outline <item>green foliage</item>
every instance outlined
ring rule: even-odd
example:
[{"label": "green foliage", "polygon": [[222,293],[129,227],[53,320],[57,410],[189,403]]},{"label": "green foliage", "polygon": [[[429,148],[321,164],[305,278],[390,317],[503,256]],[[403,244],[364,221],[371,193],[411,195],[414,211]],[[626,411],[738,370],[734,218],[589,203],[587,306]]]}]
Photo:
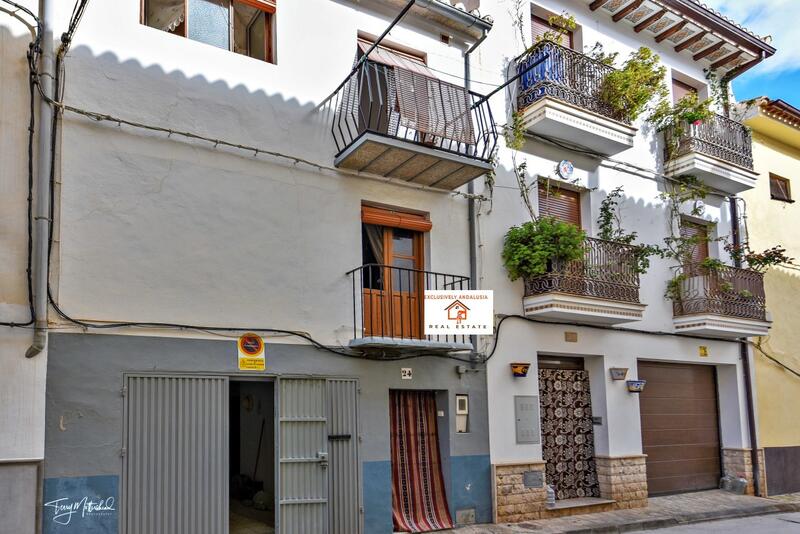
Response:
[{"label": "green foliage", "polygon": [[510,280],[515,280],[521,277],[526,278],[539,276],[546,273],[554,261],[573,261],[581,259],[584,253],[585,232],[574,225],[560,221],[552,217],[542,217],[534,221],[528,222],[518,226],[511,227],[506,234],[502,254],[502,259]]},{"label": "green foliage", "polygon": [[697,93],[691,92],[683,97],[673,105],[665,98],[660,100],[648,118],[658,131],[664,132],[667,151],[668,155],[674,153],[680,140],[685,133],[688,125],[698,125],[707,120],[711,119],[714,115],[711,109],[711,99],[699,100]]},{"label": "green foliage", "polygon": [[574,31],[577,27],[577,23],[574,16],[565,11],[564,11],[559,15],[553,15],[548,18],[548,22],[552,29],[544,32],[543,34],[537,36],[534,45],[546,40],[552,41],[557,43],[561,41],[562,37],[570,32]]},{"label": "green foliage", "polygon": [[682,295],[682,284],[688,277],[684,274],[678,274],[667,282],[667,286],[665,292],[665,297],[672,300],[680,300]]},{"label": "green foliage", "polygon": [[745,262],[749,268],[759,272],[764,272],[770,267],[791,264],[795,259],[786,255],[786,249],[780,246],[775,246],[760,252],[753,252],[747,244],[736,246],[729,243],[725,245],[725,249],[736,262]]},{"label": "green foliage", "polygon": [[660,255],[662,250],[656,245],[643,244],[633,245],[638,236],[637,232],[625,232],[622,227],[619,212],[619,204],[623,195],[623,187],[621,186],[611,191],[601,203],[598,218],[599,235],[601,239],[634,246],[633,256],[636,273],[643,274],[649,269],[651,256]]},{"label": "green foliage", "polygon": [[723,262],[716,258],[706,257],[701,261],[699,265],[701,269],[705,272],[712,272],[718,270],[724,266]]},{"label": "green foliage", "polygon": [[747,289],[743,289],[738,292],[738,296],[741,298],[746,299],[750,299],[754,297],[753,293]]},{"label": "green foliage", "polygon": [[660,64],[660,58],[648,48],[642,47],[630,55],[621,68],[610,73],[604,78],[599,97],[610,106],[618,115],[626,120],[633,121],[647,109],[654,97],[665,98],[668,93],[664,80],[666,75],[666,68]]},{"label": "green foliage", "polygon": [[605,52],[603,44],[597,41],[593,46],[593,47],[585,52],[585,55],[598,62],[608,66],[614,66],[619,54],[618,52],[608,53]]},{"label": "green foliage", "polygon": [[503,134],[507,147],[513,150],[519,150],[523,147],[525,140],[524,136],[523,115],[522,111],[513,111],[510,124],[503,125]]}]

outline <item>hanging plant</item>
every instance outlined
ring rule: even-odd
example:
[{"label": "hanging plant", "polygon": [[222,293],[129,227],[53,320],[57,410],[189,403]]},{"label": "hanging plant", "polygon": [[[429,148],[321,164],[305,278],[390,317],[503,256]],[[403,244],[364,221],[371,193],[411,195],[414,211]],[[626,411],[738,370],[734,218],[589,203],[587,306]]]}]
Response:
[{"label": "hanging plant", "polygon": [[554,262],[567,262],[583,259],[586,233],[576,226],[559,220],[553,217],[542,217],[533,221],[511,227],[505,235],[502,256],[503,263],[511,280],[521,278],[531,278],[545,274]]},{"label": "hanging plant", "polygon": [[661,65],[659,56],[652,52],[649,48],[641,47],[630,55],[621,68],[606,75],[602,83],[600,91],[600,99],[610,106],[615,113],[624,120],[632,122],[642,114],[656,97],[663,100],[668,93],[664,80],[666,75],[666,67]]},{"label": "hanging plant", "polygon": [[683,97],[673,105],[665,99],[661,100],[647,119],[652,123],[658,132],[663,130],[667,146],[667,154],[673,154],[680,140],[685,133],[688,125],[698,126],[715,116],[711,108],[712,99],[700,100],[696,93],[692,92]]}]

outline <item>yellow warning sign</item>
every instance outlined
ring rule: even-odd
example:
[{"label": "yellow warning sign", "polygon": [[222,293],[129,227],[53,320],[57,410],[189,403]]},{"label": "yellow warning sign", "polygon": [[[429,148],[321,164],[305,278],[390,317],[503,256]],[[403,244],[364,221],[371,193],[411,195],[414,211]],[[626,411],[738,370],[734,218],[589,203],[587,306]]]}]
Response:
[{"label": "yellow warning sign", "polygon": [[239,337],[237,345],[238,347],[238,366],[239,370],[248,371],[261,371],[265,370],[265,348],[263,339],[255,333],[245,333]]},{"label": "yellow warning sign", "polygon": [[702,357],[708,357],[709,355],[709,351],[707,346],[699,346],[699,356]]}]

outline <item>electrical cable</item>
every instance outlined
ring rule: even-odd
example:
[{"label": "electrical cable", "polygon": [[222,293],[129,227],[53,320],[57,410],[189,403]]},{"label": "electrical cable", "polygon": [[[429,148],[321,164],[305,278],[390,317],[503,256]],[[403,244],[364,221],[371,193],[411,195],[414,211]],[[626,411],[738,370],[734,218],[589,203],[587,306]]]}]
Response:
[{"label": "electrical cable", "polygon": [[41,50],[40,46],[42,35],[42,25],[40,19],[30,10],[10,0],[0,0],[16,9],[25,13],[35,21],[35,29],[33,39],[26,54],[29,74],[29,112],[28,135],[28,145],[27,149],[28,159],[27,171],[28,175],[27,220],[27,248],[26,271],[28,300],[29,320],[21,322],[11,321],[0,321],[0,326],[9,327],[26,327],[35,323],[36,317],[34,308],[32,270],[33,244],[33,191],[34,183],[33,150],[35,130],[35,86],[38,80],[36,68]]},{"label": "electrical cable", "polygon": [[653,331],[641,330],[625,327],[616,327],[593,324],[585,324],[573,322],[561,321],[548,321],[532,318],[517,314],[503,315],[495,327],[495,341],[490,352],[486,356],[483,362],[487,362],[494,354],[498,346],[502,324],[508,319],[513,318],[533,323],[550,325],[569,326],[580,328],[598,329],[615,332],[630,333],[644,335],[652,335],[694,339],[709,341],[735,343],[740,343],[736,340],[710,337],[690,334],[662,331]]}]

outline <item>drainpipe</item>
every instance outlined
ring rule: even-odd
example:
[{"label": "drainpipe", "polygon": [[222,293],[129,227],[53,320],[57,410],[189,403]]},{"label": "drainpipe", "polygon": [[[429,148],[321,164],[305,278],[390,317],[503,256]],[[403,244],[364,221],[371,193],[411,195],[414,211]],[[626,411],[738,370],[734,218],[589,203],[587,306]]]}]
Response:
[{"label": "drainpipe", "polygon": [[[50,218],[50,173],[53,163],[51,155],[53,109],[45,98],[41,98],[38,140],[38,149],[34,230],[33,292],[34,296],[35,325],[32,345],[27,350],[25,356],[30,359],[42,352],[47,345],[47,327],[48,249],[51,223]],[[52,26],[54,19],[54,0],[41,0],[39,17],[41,22],[42,29],[40,74],[37,79],[42,93],[49,98],[53,97],[54,56],[54,43]]]},{"label": "drainpipe", "polygon": [[[739,339],[740,356],[743,364],[743,372],[745,385],[748,425],[749,429],[749,439],[751,447],[751,462],[753,474],[755,496],[759,496],[762,492],[762,485],[760,463],[760,458],[758,454],[758,443],[754,399],[752,387],[752,372],[748,344],[746,338]],[[732,233],[733,245],[737,247],[741,244],[739,226],[738,208],[736,202],[737,198],[734,196],[729,199],[730,212],[732,224]],[[741,262],[738,258],[734,260],[735,267],[741,267]]]},{"label": "drainpipe", "polygon": [[[468,193],[470,196],[467,201],[468,209],[469,255],[470,283],[470,290],[477,289],[477,224],[476,202],[472,196],[475,192],[474,180],[468,183]],[[470,91],[470,54],[488,37],[488,30],[484,30],[481,36],[464,54],[464,82],[466,91]],[[474,366],[478,359],[477,350],[477,336],[471,336],[471,341],[474,348],[472,358]]]}]

